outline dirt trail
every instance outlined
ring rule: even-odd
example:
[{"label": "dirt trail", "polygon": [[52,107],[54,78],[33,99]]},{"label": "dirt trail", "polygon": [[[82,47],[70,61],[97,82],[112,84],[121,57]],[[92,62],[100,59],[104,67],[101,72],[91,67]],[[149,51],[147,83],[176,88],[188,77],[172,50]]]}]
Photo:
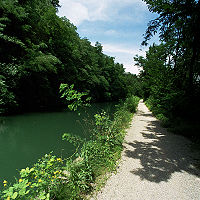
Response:
[{"label": "dirt trail", "polygon": [[107,182],[105,187],[97,195],[94,199],[103,200],[180,200],[200,200],[200,171],[194,166],[195,156],[190,150],[190,141],[183,137],[169,133],[165,129],[161,127],[159,121],[155,118],[142,101],[140,101],[137,112],[133,119],[131,127],[128,131],[125,139],[124,148],[122,155],[122,159],[116,174],[113,174]]}]

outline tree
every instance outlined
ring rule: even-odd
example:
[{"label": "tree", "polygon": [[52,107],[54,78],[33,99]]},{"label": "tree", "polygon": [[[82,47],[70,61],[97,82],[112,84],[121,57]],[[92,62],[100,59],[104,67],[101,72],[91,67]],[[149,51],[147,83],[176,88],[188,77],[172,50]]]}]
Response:
[{"label": "tree", "polygon": [[176,87],[173,83],[174,79],[173,78],[173,70],[172,65],[168,62],[167,58],[168,56],[166,52],[167,52],[167,45],[163,44],[157,45],[153,44],[146,53],[146,58],[139,56],[134,57],[135,62],[136,60],[136,65],[140,66],[142,68],[140,74],[140,78],[143,83],[144,100],[145,99],[146,101],[149,97],[152,101],[153,106],[160,112],[164,113],[167,115],[172,111],[172,107],[176,98],[180,93]]},{"label": "tree", "polygon": [[193,87],[196,81],[196,77],[200,75],[199,73],[200,63],[199,64],[200,55],[200,1],[192,0],[178,0],[174,1],[166,0],[168,1],[160,0],[144,0],[147,4],[150,11],[154,12],[159,14],[159,17],[151,21],[148,25],[145,35],[145,39],[143,43],[145,45],[152,36],[159,31],[160,38],[162,42],[165,42],[171,45],[172,58],[174,62],[174,72],[181,71],[185,74],[185,78],[187,82],[186,86],[188,95],[191,95],[193,92]]},{"label": "tree", "polygon": [[[12,108],[19,104],[19,110],[23,111],[27,111],[39,109],[48,109],[55,106],[62,106],[59,91],[59,87],[61,83],[66,83],[70,85],[74,84],[77,90],[81,92],[88,92],[93,101],[111,101],[126,97],[131,90],[130,83],[128,86],[123,65],[115,62],[114,58],[104,54],[102,45],[98,42],[93,46],[89,40],[85,38],[80,38],[77,32],[77,28],[65,17],[60,17],[56,15],[59,4],[59,0],[4,0],[0,2],[0,60],[1,94],[3,99],[1,99],[1,106],[4,106],[4,110],[11,111],[8,107]],[[11,76],[15,70],[17,72]]]}]

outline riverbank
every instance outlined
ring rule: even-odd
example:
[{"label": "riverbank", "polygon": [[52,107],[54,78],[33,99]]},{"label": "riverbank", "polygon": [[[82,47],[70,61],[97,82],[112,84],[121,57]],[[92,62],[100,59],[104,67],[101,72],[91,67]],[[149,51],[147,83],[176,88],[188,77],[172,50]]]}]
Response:
[{"label": "riverbank", "polygon": [[160,126],[160,123],[152,114],[142,102],[139,103],[137,114],[133,117],[132,125],[125,138],[124,149],[122,155],[122,159],[116,174],[113,174],[106,184],[106,186],[92,199],[103,200],[128,200],[132,199],[137,200],[167,199],[186,200],[200,200],[200,172],[196,164],[196,155],[191,150],[191,141],[181,136],[175,135],[166,131],[167,130]]},{"label": "riverbank", "polygon": [[[116,167],[116,162],[120,157],[123,146],[122,144],[125,134],[125,130],[128,126],[133,114],[136,110],[137,105],[139,101],[139,98],[134,96],[127,99],[119,105],[114,115],[114,119],[112,119],[104,112],[95,115],[95,126],[92,130],[92,136],[90,140],[68,134],[64,134],[63,138],[70,142],[76,146],[76,152],[69,158],[58,158],[50,154],[47,154],[41,159],[31,168],[22,169],[20,172],[20,177],[13,186],[5,180],[3,181],[4,189],[1,193],[1,199],[30,199],[32,198],[49,199],[53,198],[59,200],[80,199],[85,198],[87,194],[91,192],[99,176],[105,172],[114,170]],[[67,173],[63,173],[63,171],[67,171]]]}]

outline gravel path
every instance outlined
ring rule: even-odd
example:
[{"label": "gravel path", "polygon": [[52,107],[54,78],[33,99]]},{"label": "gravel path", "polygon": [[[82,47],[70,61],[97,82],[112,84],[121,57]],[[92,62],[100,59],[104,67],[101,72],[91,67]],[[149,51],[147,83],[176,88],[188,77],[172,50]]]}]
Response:
[{"label": "gravel path", "polygon": [[183,137],[169,133],[165,129],[160,126],[159,121],[155,118],[142,101],[140,101],[137,112],[133,119],[131,127],[128,131],[125,139],[124,148],[120,165],[116,174],[113,174],[107,182],[105,187],[92,199],[105,200],[181,200],[200,200],[200,172],[196,168],[194,164],[195,160],[195,155],[190,152],[190,141]]}]

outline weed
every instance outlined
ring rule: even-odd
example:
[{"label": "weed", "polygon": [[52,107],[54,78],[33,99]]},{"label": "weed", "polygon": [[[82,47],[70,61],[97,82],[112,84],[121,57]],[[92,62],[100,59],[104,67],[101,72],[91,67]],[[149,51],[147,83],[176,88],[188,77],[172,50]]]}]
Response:
[{"label": "weed", "polygon": [[[66,140],[73,144],[76,148],[75,153],[70,157],[64,160],[56,157],[50,154],[47,154],[41,159],[31,168],[22,169],[20,172],[21,178],[14,184],[10,186],[6,180],[3,181],[4,189],[0,194],[1,199],[14,199],[18,200],[29,199],[43,199],[48,200],[52,199],[61,200],[69,200],[82,199],[95,188],[95,183],[100,182],[99,176],[100,177],[107,172],[112,171],[116,168],[116,161],[120,158],[123,147],[122,146],[125,134],[125,129],[128,127],[132,117],[132,112],[135,112],[139,101],[139,97],[130,97],[124,101],[126,102],[120,104],[114,115],[114,119],[110,119],[106,112],[94,115],[95,126],[90,140],[83,139],[78,136],[75,136],[68,133],[63,134],[63,140]],[[70,102],[72,100],[70,108],[73,110],[77,110],[78,106],[85,103],[80,99],[87,94],[83,93],[80,94],[73,90],[73,86],[69,87],[66,85],[62,85],[61,90],[64,91],[64,97],[68,94],[67,98]]]}]

